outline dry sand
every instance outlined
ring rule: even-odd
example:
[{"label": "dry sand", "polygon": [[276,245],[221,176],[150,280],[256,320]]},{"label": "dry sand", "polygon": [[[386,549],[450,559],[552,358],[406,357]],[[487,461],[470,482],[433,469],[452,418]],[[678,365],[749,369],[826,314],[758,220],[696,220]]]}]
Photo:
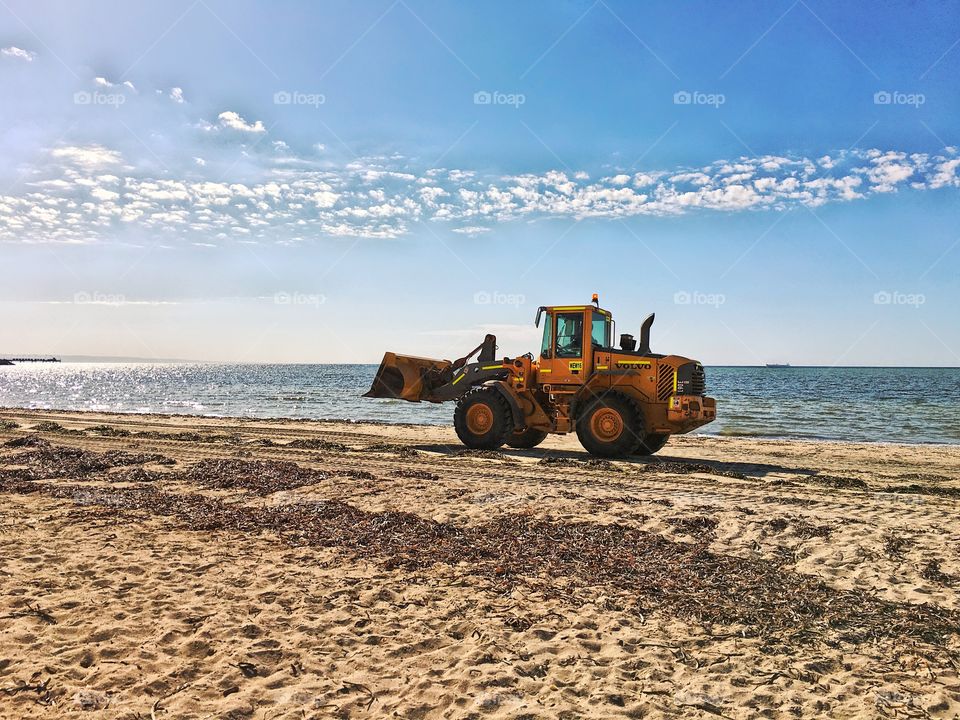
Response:
[{"label": "dry sand", "polygon": [[590,464],[573,437],[550,438],[537,450],[465,454],[449,428],[0,410],[0,442],[38,435],[51,445],[0,446],[0,717],[196,718],[453,717],[501,718],[652,717],[956,717],[959,712],[960,447],[806,442],[698,437],[675,437],[655,459]]}]

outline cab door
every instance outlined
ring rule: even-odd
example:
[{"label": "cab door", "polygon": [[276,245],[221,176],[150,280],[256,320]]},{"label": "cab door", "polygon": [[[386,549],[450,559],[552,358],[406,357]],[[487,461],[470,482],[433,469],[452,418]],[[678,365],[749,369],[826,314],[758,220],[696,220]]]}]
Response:
[{"label": "cab door", "polygon": [[541,351],[540,370],[543,375],[541,382],[557,385],[581,385],[589,372],[585,359],[589,350],[590,332],[587,322],[587,313],[581,309],[550,309],[545,327]]}]

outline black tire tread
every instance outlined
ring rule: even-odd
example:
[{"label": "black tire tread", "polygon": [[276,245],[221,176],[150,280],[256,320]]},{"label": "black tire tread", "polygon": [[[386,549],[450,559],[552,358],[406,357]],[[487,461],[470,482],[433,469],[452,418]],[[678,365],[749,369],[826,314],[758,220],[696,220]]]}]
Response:
[{"label": "black tire tread", "polygon": [[[514,423],[511,410],[507,401],[499,391],[492,387],[479,387],[467,393],[458,400],[454,415],[454,427],[458,436],[465,446],[472,449],[495,450],[505,444],[513,433],[514,429]],[[481,397],[490,405],[494,412],[494,426],[488,438],[480,441],[468,430],[466,422],[466,411],[476,398]]]},{"label": "black tire tread", "polygon": [[[634,454],[643,439],[643,414],[639,405],[630,397],[622,393],[613,392],[589,401],[579,413],[576,422],[576,432],[581,444],[589,453],[602,457],[624,457]],[[631,420],[625,416],[626,427],[623,434],[614,443],[607,445],[596,442],[589,428],[589,417],[597,406],[609,406],[615,403],[622,405],[623,409],[633,416]]]},{"label": "black tire tread", "polygon": [[507,440],[506,444],[512,448],[521,449],[529,449],[538,446],[547,437],[548,433],[542,430],[538,430],[534,428],[528,428],[520,432],[514,432],[512,436]]},{"label": "black tire tread", "polygon": [[640,456],[653,455],[663,448],[668,442],[670,435],[662,433],[652,433],[646,435],[638,445],[635,454]]}]

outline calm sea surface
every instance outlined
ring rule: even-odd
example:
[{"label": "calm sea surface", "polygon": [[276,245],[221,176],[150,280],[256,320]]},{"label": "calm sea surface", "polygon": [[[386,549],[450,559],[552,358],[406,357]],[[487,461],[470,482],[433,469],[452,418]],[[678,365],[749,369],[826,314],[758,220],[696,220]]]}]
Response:
[{"label": "calm sea surface", "polygon": [[[359,396],[370,387],[376,365],[313,365],[56,363],[0,367],[0,406],[34,408],[261,417],[368,420],[431,424],[451,424],[453,405],[365,399]],[[708,434],[875,441],[960,443],[960,368],[789,368],[707,367],[708,393],[718,399],[718,420],[698,431]]]}]

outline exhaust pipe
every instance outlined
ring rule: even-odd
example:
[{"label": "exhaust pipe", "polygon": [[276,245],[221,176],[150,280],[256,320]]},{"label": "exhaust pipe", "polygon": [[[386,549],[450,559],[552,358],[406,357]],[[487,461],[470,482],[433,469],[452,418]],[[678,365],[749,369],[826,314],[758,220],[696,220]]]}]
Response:
[{"label": "exhaust pipe", "polygon": [[655,313],[651,313],[643,322],[641,326],[638,352],[645,354],[651,353],[650,342],[650,330],[655,318]]}]

